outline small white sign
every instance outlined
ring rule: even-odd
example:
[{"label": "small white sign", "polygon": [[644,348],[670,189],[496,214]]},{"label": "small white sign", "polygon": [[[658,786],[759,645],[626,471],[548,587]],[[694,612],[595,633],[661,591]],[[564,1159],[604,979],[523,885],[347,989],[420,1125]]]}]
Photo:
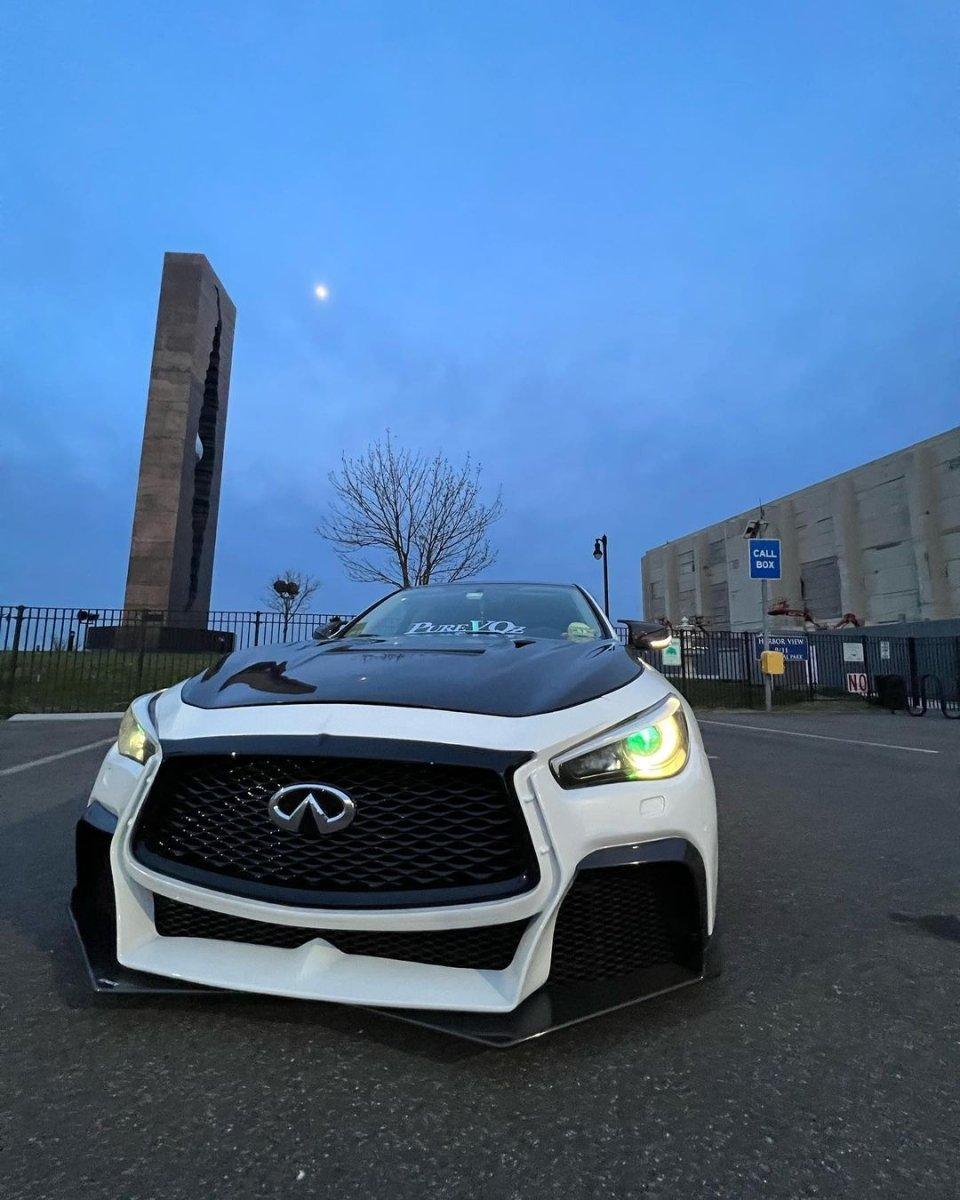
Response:
[{"label": "small white sign", "polygon": [[881,640],[879,644],[879,652],[881,660],[890,660],[891,656],[891,649],[890,642],[888,641]]},{"label": "small white sign", "polygon": [[843,661],[850,663],[864,663],[864,648],[862,643],[845,641],[843,644]]},{"label": "small white sign", "polygon": [[847,673],[846,677],[847,685],[847,691],[850,693],[864,696],[868,695],[869,690],[867,673],[857,672],[855,673]]},{"label": "small white sign", "polygon": [[681,642],[679,638],[672,637],[669,645],[663,649],[661,662],[664,667],[671,666],[681,667],[682,659]]}]

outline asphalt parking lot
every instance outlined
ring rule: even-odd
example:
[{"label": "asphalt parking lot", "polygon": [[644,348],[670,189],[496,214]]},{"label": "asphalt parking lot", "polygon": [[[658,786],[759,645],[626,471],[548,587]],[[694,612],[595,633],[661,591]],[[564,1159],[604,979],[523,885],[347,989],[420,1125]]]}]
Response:
[{"label": "asphalt parking lot", "polygon": [[726,967],[722,978],[505,1051],[489,1051],[361,1011],[257,998],[103,998],[89,992],[66,912],[72,873],[72,826],[99,759],[116,722],[16,722],[0,725],[0,936],[2,1023],[2,1194],[6,1197],[110,1198],[303,1196],[572,1197],[953,1197],[957,1195],[960,1055],[960,723],[860,711],[836,714],[704,713],[703,730],[717,779],[721,817],[721,901]]}]

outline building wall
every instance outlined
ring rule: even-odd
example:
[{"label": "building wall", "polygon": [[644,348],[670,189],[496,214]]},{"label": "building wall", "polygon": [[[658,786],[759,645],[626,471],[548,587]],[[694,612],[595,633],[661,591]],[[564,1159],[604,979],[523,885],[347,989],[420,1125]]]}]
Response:
[{"label": "building wall", "polygon": [[[807,605],[815,618],[830,623],[851,612],[868,624],[960,617],[960,427],[764,505],[769,536],[782,538],[783,579],[770,584],[770,602],[785,598],[794,609]],[[761,619],[759,581],[750,580],[743,528],[758,512],[749,510],[646,552],[642,561],[643,601],[648,620],[665,616],[675,623],[685,618],[701,617],[708,628],[756,629]],[[796,618],[773,618],[772,627],[796,627]]]}]

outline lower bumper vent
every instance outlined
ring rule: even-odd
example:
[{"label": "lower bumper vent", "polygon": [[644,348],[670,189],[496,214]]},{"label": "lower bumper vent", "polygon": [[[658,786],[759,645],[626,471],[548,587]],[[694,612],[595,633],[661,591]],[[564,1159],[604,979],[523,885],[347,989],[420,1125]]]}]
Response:
[{"label": "lower bumper vent", "polygon": [[157,931],[160,936],[203,938],[285,948],[297,948],[319,936],[344,953],[378,957],[451,967],[494,970],[507,969],[513,959],[528,921],[469,928],[417,931],[345,930],[321,930],[274,924],[226,915],[154,895],[154,912]]},{"label": "lower bumper vent", "polygon": [[692,876],[684,865],[673,863],[643,863],[634,865],[580,870],[561,905],[555,929],[550,980],[559,983],[611,980],[664,964],[695,965],[700,953],[699,907]]}]

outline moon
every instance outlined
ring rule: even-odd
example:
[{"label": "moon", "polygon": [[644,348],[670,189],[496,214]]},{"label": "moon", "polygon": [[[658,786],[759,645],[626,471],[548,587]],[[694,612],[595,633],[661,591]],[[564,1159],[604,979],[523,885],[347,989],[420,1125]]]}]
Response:
[{"label": "moon", "polygon": [[330,291],[327,285],[320,283],[314,287],[314,294],[319,301],[324,302],[328,300],[330,295]]}]

